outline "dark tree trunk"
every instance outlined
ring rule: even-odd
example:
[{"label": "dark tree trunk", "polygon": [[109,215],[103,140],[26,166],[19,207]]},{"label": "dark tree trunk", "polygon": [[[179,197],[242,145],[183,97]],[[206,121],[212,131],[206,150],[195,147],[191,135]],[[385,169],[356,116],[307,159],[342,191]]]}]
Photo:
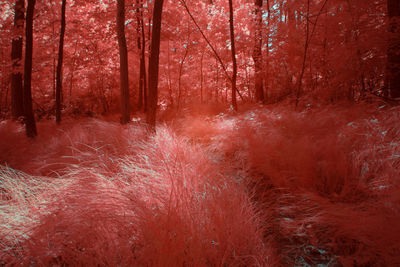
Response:
[{"label": "dark tree trunk", "polygon": [[59,44],[58,61],[57,65],[56,82],[56,122],[58,125],[61,121],[61,106],[62,84],[62,77],[63,55],[64,41],[65,29],[66,23],[65,18],[66,0],[62,0],[61,17],[61,24],[60,39]]},{"label": "dark tree trunk", "polygon": [[387,4],[388,6],[389,30],[389,39],[388,50],[387,74],[389,91],[392,98],[400,98],[400,4],[399,0],[388,0]]},{"label": "dark tree trunk", "polygon": [[127,47],[125,35],[125,0],[117,0],[117,34],[119,47],[120,59],[120,77],[121,99],[121,106],[122,110],[121,119],[121,123],[124,124],[128,123],[130,120],[129,89],[128,70],[128,60]]},{"label": "dark tree trunk", "polygon": [[145,69],[145,59],[141,56],[140,60],[140,64],[139,83],[139,88],[138,105],[138,109],[140,110],[145,106],[144,104],[144,100],[146,92],[146,81],[145,76],[146,78]]},{"label": "dark tree trunk", "polygon": [[139,110],[146,106],[147,97],[146,92],[146,77],[145,54],[145,50],[146,44],[144,28],[143,13],[143,4],[140,0],[136,0],[137,10],[136,8],[137,22],[137,32],[138,36],[137,41],[138,48],[140,51],[140,63],[139,70],[140,68],[139,81],[139,89],[138,104],[138,108]]},{"label": "dark tree trunk", "polygon": [[148,76],[149,74],[149,89],[147,113],[146,120],[151,129],[155,131],[156,120],[156,116],[158,97],[158,82],[159,62],[160,40],[161,30],[162,12],[163,0],[155,0],[153,12],[153,24],[152,31],[151,50],[150,54]]},{"label": "dark tree trunk", "polygon": [[12,116],[14,120],[24,115],[23,100],[23,77],[22,64],[23,42],[24,20],[24,0],[17,0],[15,4],[14,29],[14,35],[12,39],[12,48],[11,57],[12,63],[11,86],[11,94],[12,112]]},{"label": "dark tree trunk", "polygon": [[255,44],[254,48],[253,55],[255,74],[255,96],[257,102],[264,102],[263,75],[262,46],[262,8],[263,0],[255,0]]},{"label": "dark tree trunk", "polygon": [[146,45],[146,38],[145,33],[144,22],[143,9],[141,9],[141,32],[142,38],[141,57],[141,69],[142,73],[143,89],[143,97],[144,107],[144,111],[147,112],[148,100],[148,92],[146,68],[146,61],[145,57]]},{"label": "dark tree trunk", "polygon": [[32,138],[37,136],[37,132],[35,120],[33,110],[32,104],[31,87],[32,65],[33,38],[33,21],[34,9],[36,0],[28,0],[27,10],[26,17],[26,36],[25,55],[24,78],[24,91],[23,95],[24,109],[24,113],[26,128],[26,132],[27,136]]},{"label": "dark tree trunk", "polygon": [[229,0],[230,21],[230,33],[231,49],[233,65],[232,82],[232,106],[235,111],[237,111],[236,92],[237,67],[236,57],[235,42],[233,18],[233,7],[232,0]]},{"label": "dark tree trunk", "polygon": [[137,34],[137,45],[138,49],[140,52],[140,59],[139,68],[140,72],[139,77],[139,83],[138,98],[137,107],[139,111],[143,106],[143,93],[142,74],[142,69],[141,64],[142,66],[141,53],[141,26],[140,13],[141,7],[139,1],[140,3],[140,0],[136,0],[136,4],[135,2],[136,8],[136,16],[137,26],[136,30]]}]

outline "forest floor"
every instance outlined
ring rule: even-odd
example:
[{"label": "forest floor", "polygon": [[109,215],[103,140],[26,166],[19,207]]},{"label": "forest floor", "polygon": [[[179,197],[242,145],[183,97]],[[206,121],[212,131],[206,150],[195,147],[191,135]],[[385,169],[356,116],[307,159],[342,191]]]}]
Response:
[{"label": "forest floor", "polygon": [[149,134],[138,117],[128,127],[97,118],[65,119],[59,127],[52,121],[38,122],[39,136],[34,140],[27,139],[21,125],[10,121],[0,121],[0,265],[79,266],[354,266],[400,266],[400,120],[400,109],[380,102],[312,107],[300,112],[287,105],[251,106],[243,108],[239,113],[186,110],[182,116],[171,116],[165,113],[156,134]]}]

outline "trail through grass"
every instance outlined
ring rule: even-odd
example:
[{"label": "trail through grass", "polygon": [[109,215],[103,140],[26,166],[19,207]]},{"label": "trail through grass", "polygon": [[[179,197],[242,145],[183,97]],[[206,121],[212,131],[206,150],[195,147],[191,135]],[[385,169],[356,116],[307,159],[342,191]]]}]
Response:
[{"label": "trail through grass", "polygon": [[400,224],[400,126],[400,109],[365,104],[346,108],[336,106],[293,113],[284,107],[256,108],[235,115],[222,113],[212,115],[204,113],[176,118],[159,127],[156,135],[149,135],[144,126],[137,123],[127,126],[93,119],[65,122],[59,129],[50,122],[39,123],[40,136],[34,142],[27,140],[20,126],[9,121],[0,123],[0,159],[3,165],[0,172],[0,263],[8,265],[140,266],[317,266],[395,266],[400,264],[399,252],[400,230],[395,226]]}]

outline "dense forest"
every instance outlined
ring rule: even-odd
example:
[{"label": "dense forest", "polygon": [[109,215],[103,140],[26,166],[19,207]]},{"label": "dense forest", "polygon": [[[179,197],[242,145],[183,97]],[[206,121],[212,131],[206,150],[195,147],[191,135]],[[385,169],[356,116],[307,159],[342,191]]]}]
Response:
[{"label": "dense forest", "polygon": [[400,0],[109,0],[2,0],[0,8],[0,266],[400,266]]}]

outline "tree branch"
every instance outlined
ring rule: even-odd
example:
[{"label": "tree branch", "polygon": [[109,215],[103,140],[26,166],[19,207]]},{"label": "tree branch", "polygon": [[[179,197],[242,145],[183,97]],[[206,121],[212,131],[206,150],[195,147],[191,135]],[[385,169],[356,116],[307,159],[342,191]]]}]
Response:
[{"label": "tree branch", "polygon": [[[226,76],[231,83],[232,83],[232,79],[228,73],[226,68],[221,58],[218,53],[204,33],[191,13],[185,1],[186,0],[179,0],[187,12],[193,22],[197,28],[200,32],[203,38],[204,38],[208,45],[211,49],[222,67]],[[243,97],[238,89],[236,87],[236,90],[243,102]]]}]

